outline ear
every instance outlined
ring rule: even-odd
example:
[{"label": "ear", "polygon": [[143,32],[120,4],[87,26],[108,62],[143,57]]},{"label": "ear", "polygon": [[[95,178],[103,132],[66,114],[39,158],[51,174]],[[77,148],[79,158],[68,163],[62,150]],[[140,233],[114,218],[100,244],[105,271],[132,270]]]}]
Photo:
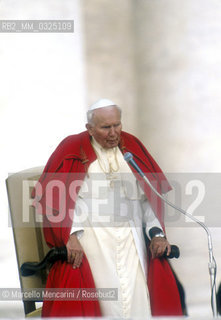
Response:
[{"label": "ear", "polygon": [[88,123],[85,125],[87,130],[91,137],[92,135],[93,137],[93,126],[90,124]]}]

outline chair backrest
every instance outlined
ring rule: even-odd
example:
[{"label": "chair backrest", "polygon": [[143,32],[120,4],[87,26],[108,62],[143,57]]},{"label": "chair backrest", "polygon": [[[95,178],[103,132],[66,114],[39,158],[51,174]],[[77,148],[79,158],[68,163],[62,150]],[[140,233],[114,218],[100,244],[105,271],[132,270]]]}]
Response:
[{"label": "chair backrest", "polygon": [[[43,167],[38,167],[36,168],[28,169],[9,176],[6,181],[11,217],[11,223],[13,228],[13,232],[17,258],[20,283],[22,290],[37,288],[44,288],[46,283],[46,272],[42,272],[32,276],[26,277],[21,276],[20,267],[24,262],[37,262],[41,261],[49,250],[49,249],[44,239],[41,223],[42,217],[35,215],[35,210],[32,206],[31,193],[33,187],[43,170]],[[34,301],[23,301],[25,314],[27,316],[32,312],[36,310],[36,306]]]}]

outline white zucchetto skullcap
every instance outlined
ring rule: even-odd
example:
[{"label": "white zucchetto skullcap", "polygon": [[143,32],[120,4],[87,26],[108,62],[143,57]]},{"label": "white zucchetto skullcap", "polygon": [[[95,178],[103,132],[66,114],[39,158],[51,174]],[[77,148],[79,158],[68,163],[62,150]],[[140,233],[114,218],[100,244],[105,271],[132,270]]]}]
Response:
[{"label": "white zucchetto skullcap", "polygon": [[116,104],[112,101],[108,99],[101,99],[97,101],[89,107],[88,111],[90,111],[100,108],[102,108],[110,106],[115,106]]}]

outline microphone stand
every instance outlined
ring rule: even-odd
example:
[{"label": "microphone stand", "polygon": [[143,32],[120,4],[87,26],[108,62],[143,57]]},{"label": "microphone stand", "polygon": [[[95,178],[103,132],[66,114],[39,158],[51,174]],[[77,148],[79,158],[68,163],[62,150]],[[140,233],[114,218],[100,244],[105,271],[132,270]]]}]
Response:
[{"label": "microphone stand", "polygon": [[209,260],[208,265],[210,278],[211,292],[211,305],[214,319],[216,316],[217,318],[217,311],[216,290],[216,261],[214,257],[213,250],[212,238],[211,233],[207,226],[192,215],[172,203],[159,193],[152,185],[146,176],[133,159],[133,157],[131,153],[127,152],[124,156],[125,160],[130,163],[152,190],[153,192],[167,204],[191,219],[192,220],[201,226],[206,232],[207,233],[208,245]]}]

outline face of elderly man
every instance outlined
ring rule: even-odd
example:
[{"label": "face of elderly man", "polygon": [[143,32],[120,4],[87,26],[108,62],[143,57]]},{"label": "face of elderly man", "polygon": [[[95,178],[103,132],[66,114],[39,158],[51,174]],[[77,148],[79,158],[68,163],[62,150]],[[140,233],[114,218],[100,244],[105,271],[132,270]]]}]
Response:
[{"label": "face of elderly man", "polygon": [[121,114],[119,110],[119,109],[114,106],[110,106],[110,107],[95,109],[93,112],[92,122],[87,124],[86,127],[90,135],[94,137],[97,142],[104,148],[107,149],[112,148],[117,146],[120,140],[120,136],[122,128],[121,119]]}]

